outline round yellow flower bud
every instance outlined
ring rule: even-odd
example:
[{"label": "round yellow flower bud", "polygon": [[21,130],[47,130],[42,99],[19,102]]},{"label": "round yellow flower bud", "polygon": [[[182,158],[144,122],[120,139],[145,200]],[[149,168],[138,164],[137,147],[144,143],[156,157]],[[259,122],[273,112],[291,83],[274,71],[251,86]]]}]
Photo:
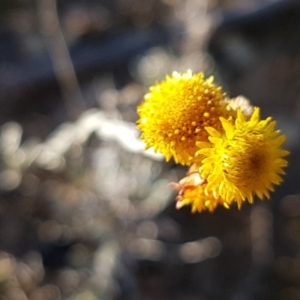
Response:
[{"label": "round yellow flower bud", "polygon": [[148,93],[146,94],[142,103],[138,108],[139,119],[137,123],[142,133],[141,138],[146,144],[147,148],[153,147],[155,151],[162,153],[168,160],[173,157],[176,162],[185,165],[191,165],[197,148],[196,143],[200,141],[208,141],[208,133],[204,128],[208,126],[213,127],[217,130],[222,130],[222,126],[220,121],[220,117],[228,118],[231,111],[227,108],[228,104],[223,100],[225,95],[220,87],[214,84],[213,77],[205,79],[203,73],[193,74],[190,70],[182,74],[175,72],[171,76],[167,76],[165,80],[151,87]]}]

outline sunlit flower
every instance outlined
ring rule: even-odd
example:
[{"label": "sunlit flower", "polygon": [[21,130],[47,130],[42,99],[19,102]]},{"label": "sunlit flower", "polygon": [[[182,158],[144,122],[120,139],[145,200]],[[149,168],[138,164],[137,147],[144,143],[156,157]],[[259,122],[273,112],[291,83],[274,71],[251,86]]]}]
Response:
[{"label": "sunlit flower", "polygon": [[206,128],[210,135],[209,139],[210,143],[197,143],[200,148],[198,154],[205,157],[202,161],[202,165],[199,170],[201,177],[207,181],[205,188],[205,195],[212,195],[216,198],[221,197],[229,206],[233,201],[237,201],[239,208],[244,200],[248,200],[251,204],[255,195],[261,199],[270,197],[270,191],[274,190],[274,185],[278,185],[282,182],[283,168],[287,166],[287,162],[284,158],[289,152],[281,148],[285,139],[285,135],[280,135],[279,131],[274,129],[276,123],[270,117],[264,120],[260,120],[260,112],[259,108],[255,108],[253,113],[248,121],[239,109],[235,123],[221,118],[222,125],[225,133],[222,133],[214,128],[210,127]]},{"label": "sunlit flower", "polygon": [[220,197],[215,198],[212,194],[205,194],[206,181],[202,179],[199,173],[199,165],[192,165],[186,177],[185,177],[178,183],[172,183],[171,186],[178,191],[178,195],[176,199],[176,208],[179,209],[186,205],[190,205],[192,213],[201,212],[205,210],[212,212],[216,209],[217,206],[222,205],[226,208],[230,208],[229,207],[226,202]]},{"label": "sunlit flower", "polygon": [[270,192],[274,190],[274,186],[280,184],[287,164],[286,156],[289,152],[281,148],[286,137],[275,129],[276,122],[270,117],[261,121],[259,108],[254,108],[247,99],[241,96],[231,99],[227,98],[221,87],[214,84],[213,76],[205,80],[203,73],[193,74],[190,70],[182,74],[175,72],[171,76],[167,76],[165,80],[150,87],[149,92],[145,95],[143,103],[138,107],[139,119],[137,123],[142,133],[141,138],[145,143],[147,148],[153,147],[155,151],[162,153],[168,160],[172,158],[178,163],[191,166],[187,176],[178,182],[171,185],[178,191],[177,202],[177,209],[190,204],[192,212],[200,212],[204,210],[213,211],[219,206],[230,207],[234,202],[240,207],[245,200],[252,203],[255,196],[261,199],[270,197]]},{"label": "sunlit flower", "polygon": [[214,127],[217,130],[222,130],[222,126],[219,117],[228,118],[231,114],[226,102],[224,100],[224,94],[221,87],[215,85],[212,77],[205,79],[203,73],[193,74],[190,70],[182,74],[175,72],[171,76],[167,76],[165,80],[151,87],[148,93],[146,94],[143,102],[138,108],[139,119],[137,123],[139,128],[142,132],[141,139],[145,142],[147,147],[153,147],[155,151],[162,153],[168,161],[172,156],[176,162],[185,165],[191,165],[194,155],[197,150],[196,142],[201,141],[208,141],[208,133],[205,129],[206,126]]}]

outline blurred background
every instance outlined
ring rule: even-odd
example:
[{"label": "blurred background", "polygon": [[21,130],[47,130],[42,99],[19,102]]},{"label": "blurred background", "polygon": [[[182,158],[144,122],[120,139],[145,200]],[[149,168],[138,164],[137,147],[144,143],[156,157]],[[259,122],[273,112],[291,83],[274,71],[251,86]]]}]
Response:
[{"label": "blurred background", "polygon": [[[0,300],[220,300],[300,300],[300,172],[300,1],[247,0],[1,0],[0,5],[0,283]],[[245,95],[255,105],[261,106],[263,116],[272,115],[287,138],[286,146],[291,152],[284,184],[277,188],[270,201],[256,201],[254,205],[245,204],[240,212],[235,206],[229,210],[220,207],[213,213],[191,214],[189,206],[176,211],[174,201],[176,193],[168,186],[169,182],[181,180],[187,170],[150,151],[145,152],[135,125],[137,119],[136,108],[149,86],[175,70],[183,72],[188,69],[213,75],[231,97]]]}]

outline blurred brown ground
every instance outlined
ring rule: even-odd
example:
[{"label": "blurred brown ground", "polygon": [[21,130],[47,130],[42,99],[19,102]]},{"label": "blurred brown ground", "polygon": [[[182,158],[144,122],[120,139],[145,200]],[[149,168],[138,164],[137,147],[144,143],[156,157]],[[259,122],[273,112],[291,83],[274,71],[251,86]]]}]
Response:
[{"label": "blurred brown ground", "polygon": [[[297,1],[195,1],[171,0],[57,1],[57,10],[47,11],[56,3],[50,0],[24,1],[2,0],[0,6],[0,122],[1,126],[0,141],[0,300],[94,300],[98,299],[187,300],[269,300],[300,300],[300,259],[299,136],[300,6]],[[176,181],[184,175],[185,169],[142,150],[135,127],[136,108],[148,86],[174,70],[183,71],[189,68],[214,75],[232,98],[242,94],[261,107],[264,116],[272,115],[278,122],[278,126],[288,137],[286,145],[292,152],[284,184],[277,188],[270,201],[245,204],[242,210],[218,208],[215,213],[190,214],[190,208],[175,209],[174,201],[175,195],[168,186],[169,182]],[[60,22],[55,28],[55,12]]]}]

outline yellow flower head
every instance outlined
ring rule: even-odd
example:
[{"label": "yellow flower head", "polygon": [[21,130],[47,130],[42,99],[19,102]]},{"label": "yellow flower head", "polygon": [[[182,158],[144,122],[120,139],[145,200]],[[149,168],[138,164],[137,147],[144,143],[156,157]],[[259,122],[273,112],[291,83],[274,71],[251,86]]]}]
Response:
[{"label": "yellow flower head", "polygon": [[191,165],[194,155],[197,150],[196,142],[201,141],[208,141],[208,133],[205,129],[206,125],[213,127],[217,130],[222,130],[222,126],[219,119],[221,116],[225,118],[229,117],[230,111],[226,108],[228,104],[223,101],[224,95],[221,87],[217,86],[213,83],[213,76],[205,80],[203,73],[193,74],[190,70],[182,74],[175,72],[171,76],[167,76],[165,80],[151,87],[148,94],[146,94],[143,102],[138,108],[139,119],[137,123],[139,128],[142,132],[141,139],[145,142],[147,147],[154,147],[154,150],[163,154],[168,161],[172,156],[178,164]]},{"label": "yellow flower head", "polygon": [[200,166],[194,165],[193,164],[186,176],[178,183],[172,183],[173,188],[179,191],[178,195],[176,199],[176,208],[179,209],[187,205],[191,205],[191,209],[192,213],[201,212],[205,210],[212,212],[215,210],[218,205],[222,205],[226,208],[230,208],[229,207],[226,202],[220,197],[215,198],[212,194],[205,194],[206,181],[202,179],[198,171]]},{"label": "yellow flower head", "polygon": [[260,120],[260,112],[259,108],[254,108],[254,112],[248,121],[240,110],[238,110],[237,119],[233,123],[221,117],[222,126],[225,132],[224,134],[211,127],[206,128],[210,135],[209,139],[211,143],[197,143],[201,149],[197,152],[205,157],[202,161],[202,165],[199,170],[201,175],[207,182],[204,192],[208,195],[212,194],[215,198],[220,197],[229,205],[236,200],[240,208],[242,201],[247,200],[251,203],[253,202],[253,196],[257,195],[261,199],[270,197],[269,192],[274,190],[273,186],[282,183],[283,168],[287,166],[287,162],[284,158],[289,152],[282,149],[281,146],[285,140],[285,136],[280,134],[278,130],[274,130],[276,123],[270,117],[264,120]]}]

